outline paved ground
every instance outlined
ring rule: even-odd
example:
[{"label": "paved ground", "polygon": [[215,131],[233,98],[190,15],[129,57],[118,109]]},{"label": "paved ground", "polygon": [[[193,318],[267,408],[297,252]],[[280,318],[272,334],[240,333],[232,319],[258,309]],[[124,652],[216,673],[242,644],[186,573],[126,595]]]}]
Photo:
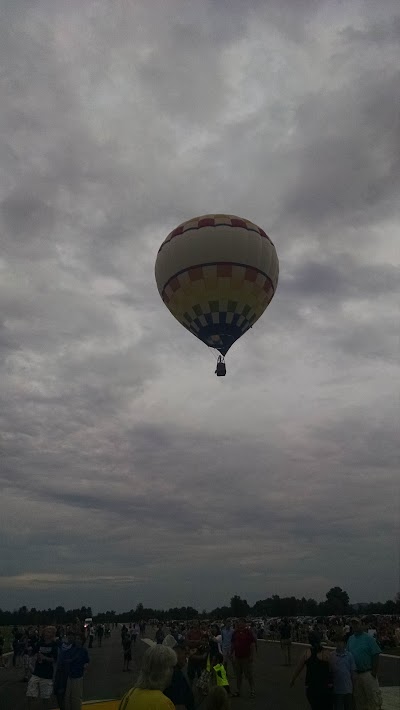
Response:
[{"label": "paved ground", "polygon": [[[254,710],[308,710],[309,706],[304,697],[304,678],[299,678],[294,689],[289,688],[289,680],[293,669],[283,667],[279,644],[268,642],[260,642],[255,668],[257,698],[251,701],[248,689],[245,685],[242,699],[232,699],[232,710],[244,710],[248,708]],[[120,642],[120,631],[114,630],[111,639],[104,639],[102,648],[95,647],[89,651],[91,659],[91,665],[85,680],[85,699],[120,698],[126,689],[133,685],[139,668],[142,656],[148,645],[142,641],[138,641],[134,650],[134,660],[131,673],[122,673],[122,654]],[[21,669],[11,669],[6,670],[0,669],[0,710],[26,710],[27,706],[25,696],[26,684],[20,681],[22,674]],[[394,687],[399,685],[400,659],[382,658],[381,663],[380,681],[382,686],[390,686],[394,704],[383,707],[398,709],[398,691]],[[293,645],[293,662],[304,652],[304,647]],[[235,688],[233,678],[231,688]],[[51,706],[56,709],[56,702]]]}]

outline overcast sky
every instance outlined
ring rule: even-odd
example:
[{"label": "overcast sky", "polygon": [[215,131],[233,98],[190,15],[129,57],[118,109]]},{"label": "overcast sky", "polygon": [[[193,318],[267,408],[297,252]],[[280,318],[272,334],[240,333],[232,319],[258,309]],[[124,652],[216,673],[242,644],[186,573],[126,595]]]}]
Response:
[{"label": "overcast sky", "polygon": [[[252,603],[273,594],[322,598],[336,583],[348,591],[352,602],[393,598],[399,587],[399,359],[400,10],[398,1],[236,0],[1,0],[0,250],[0,608],[90,605],[96,610],[133,608],[138,602],[165,607],[187,604],[209,609],[227,602],[236,592]],[[161,302],[154,279],[154,262],[160,243],[181,220],[212,212],[233,213],[258,223],[274,241],[280,261],[280,280],[275,298],[259,323],[228,353],[226,378],[216,379],[214,354],[178,324]]]}]

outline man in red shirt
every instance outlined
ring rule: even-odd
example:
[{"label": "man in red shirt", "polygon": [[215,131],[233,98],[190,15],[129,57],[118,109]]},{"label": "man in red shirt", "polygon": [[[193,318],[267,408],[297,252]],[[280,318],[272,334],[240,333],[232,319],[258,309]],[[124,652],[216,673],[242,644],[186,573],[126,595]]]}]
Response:
[{"label": "man in red shirt", "polygon": [[198,620],[194,620],[190,629],[186,637],[186,644],[189,649],[189,655],[187,668],[187,672],[190,682],[193,684],[195,677],[199,678],[203,670],[206,666],[208,644],[200,627]]},{"label": "man in red shirt", "polygon": [[253,668],[255,649],[255,640],[253,634],[246,626],[245,618],[241,618],[238,622],[236,629],[232,636],[232,653],[236,676],[237,684],[237,693],[233,694],[237,697],[240,696],[243,674],[250,684],[251,698],[255,697],[254,686]]}]

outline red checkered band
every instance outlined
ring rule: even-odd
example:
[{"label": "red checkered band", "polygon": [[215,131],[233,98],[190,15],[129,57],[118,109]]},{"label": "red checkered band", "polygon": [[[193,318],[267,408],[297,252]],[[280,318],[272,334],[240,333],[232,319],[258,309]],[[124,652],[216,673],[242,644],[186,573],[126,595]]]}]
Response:
[{"label": "red checkered band", "polygon": [[179,278],[182,274],[186,274],[192,282],[203,279],[207,280],[208,276],[204,271],[204,267],[215,266],[217,270],[216,277],[226,277],[228,278],[232,276],[232,270],[234,266],[239,266],[245,269],[243,279],[245,281],[255,283],[257,279],[261,280],[260,287],[265,291],[267,295],[274,293],[274,288],[270,277],[265,273],[254,267],[241,264],[222,262],[216,262],[196,265],[188,269],[184,269],[170,278],[162,290],[162,298],[164,303],[168,304],[174,292],[178,290],[181,286]]},{"label": "red checkered band", "polygon": [[[228,227],[245,229],[245,230],[259,234],[262,237],[266,239],[272,244],[272,242],[264,230],[252,223],[237,217],[226,215],[220,215],[218,220],[216,217],[201,217],[184,223],[175,228],[166,238],[159,248],[159,253],[165,245],[173,239],[188,232],[206,227],[214,227],[218,230],[218,227]],[[221,217],[223,217],[224,221],[221,221]]]}]

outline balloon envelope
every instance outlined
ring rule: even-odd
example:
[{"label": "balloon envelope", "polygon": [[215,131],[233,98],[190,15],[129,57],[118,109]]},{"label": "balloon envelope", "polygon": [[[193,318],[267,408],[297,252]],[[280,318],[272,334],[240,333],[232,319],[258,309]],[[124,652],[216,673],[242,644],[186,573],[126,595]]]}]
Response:
[{"label": "balloon envelope", "polygon": [[155,275],[158,289],[162,299],[174,317],[188,330],[208,346],[216,349],[225,356],[232,344],[246,332],[260,317],[274,296],[278,281],[279,263],[275,247],[265,232],[250,221],[231,215],[212,214],[195,218],[181,224],[169,234],[159,249],[155,266]]}]

